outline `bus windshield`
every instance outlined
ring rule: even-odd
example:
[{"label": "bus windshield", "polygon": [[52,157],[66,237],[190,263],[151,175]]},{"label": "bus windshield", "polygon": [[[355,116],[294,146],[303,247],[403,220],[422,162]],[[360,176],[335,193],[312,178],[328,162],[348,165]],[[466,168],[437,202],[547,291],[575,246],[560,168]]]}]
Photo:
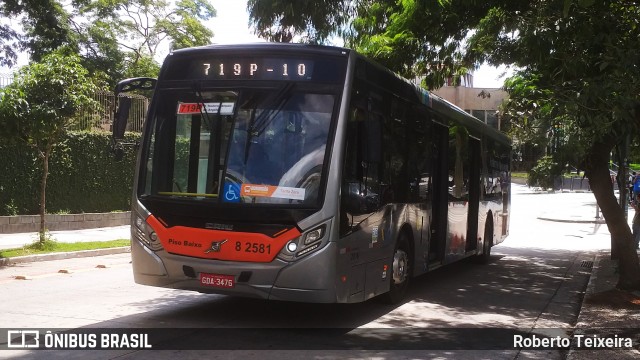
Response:
[{"label": "bus windshield", "polygon": [[287,82],[278,88],[254,89],[247,88],[204,90],[162,90],[156,100],[157,107],[150,126],[152,133],[146,144],[146,157],[141,174],[146,176],[142,196],[176,197],[201,201],[253,204],[286,204],[316,206],[318,202],[328,138],[336,95],[298,89],[294,83]]}]

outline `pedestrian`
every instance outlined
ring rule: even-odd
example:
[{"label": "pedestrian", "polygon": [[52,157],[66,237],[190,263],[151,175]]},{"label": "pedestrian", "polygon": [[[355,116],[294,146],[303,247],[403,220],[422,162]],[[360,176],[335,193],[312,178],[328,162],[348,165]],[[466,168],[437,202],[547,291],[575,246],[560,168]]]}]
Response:
[{"label": "pedestrian", "polygon": [[636,201],[636,198],[639,193],[640,195],[640,175],[635,175],[633,182],[633,198],[634,200],[632,201]]},{"label": "pedestrian", "polygon": [[631,205],[635,212],[632,222],[632,232],[635,245],[635,248],[638,249],[640,244],[640,193],[635,194],[634,201],[631,202]]},{"label": "pedestrian", "polygon": [[632,202],[633,202],[634,197],[633,194],[633,189],[636,176],[636,172],[634,171],[632,171],[628,179],[628,191],[629,189],[628,195],[631,203]]}]

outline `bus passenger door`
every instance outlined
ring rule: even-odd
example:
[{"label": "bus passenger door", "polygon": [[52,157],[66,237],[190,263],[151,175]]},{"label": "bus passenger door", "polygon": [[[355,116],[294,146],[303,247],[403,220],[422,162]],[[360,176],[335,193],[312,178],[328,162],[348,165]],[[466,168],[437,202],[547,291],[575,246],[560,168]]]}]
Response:
[{"label": "bus passenger door", "polygon": [[440,265],[444,259],[448,232],[448,154],[448,127],[442,125],[434,122],[432,132],[433,190],[431,220],[431,235],[429,244],[428,267]]}]

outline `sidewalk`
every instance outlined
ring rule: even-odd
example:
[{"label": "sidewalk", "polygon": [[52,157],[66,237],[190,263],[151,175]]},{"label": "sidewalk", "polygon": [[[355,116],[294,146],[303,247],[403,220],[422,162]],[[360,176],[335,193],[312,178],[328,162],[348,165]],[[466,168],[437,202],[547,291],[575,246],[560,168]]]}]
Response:
[{"label": "sidewalk", "polygon": [[596,254],[592,271],[575,328],[574,335],[596,336],[600,338],[632,338],[634,350],[624,349],[609,350],[597,349],[590,349],[570,350],[567,359],[571,360],[594,359],[640,359],[640,292],[629,293],[615,289],[618,278],[617,267],[617,261],[611,260],[609,251],[604,251]]},{"label": "sidewalk", "polygon": [[[632,339],[635,350],[622,349],[614,350],[600,349],[594,350],[574,349],[569,352],[567,359],[573,360],[592,359],[640,359],[640,293],[629,293],[615,289],[618,278],[617,261],[610,260],[610,250],[604,250],[596,253],[590,278],[575,327],[574,340],[575,347],[575,335],[595,336],[602,338],[628,337]],[[568,206],[558,209],[549,209],[539,214],[537,219],[556,222],[605,224],[602,214],[596,211],[596,200],[591,192],[559,192],[551,193],[528,188],[524,186],[513,186],[514,192],[519,195],[536,196],[547,194],[561,199]],[[630,207],[628,213],[629,225],[635,213]]]},{"label": "sidewalk", "polygon": [[[130,239],[130,225],[101,228],[66,231],[54,231],[50,232],[51,237],[56,241],[65,243],[80,242],[106,241],[124,239]],[[129,247],[117,247],[119,248],[100,249],[68,253],[60,253],[33,255],[18,257],[7,259],[0,259],[0,266],[12,264],[38,261],[57,260],[68,258],[96,256],[127,252],[131,251]],[[0,234],[0,250],[19,248],[37,241],[38,237],[38,232],[28,233]]]}]

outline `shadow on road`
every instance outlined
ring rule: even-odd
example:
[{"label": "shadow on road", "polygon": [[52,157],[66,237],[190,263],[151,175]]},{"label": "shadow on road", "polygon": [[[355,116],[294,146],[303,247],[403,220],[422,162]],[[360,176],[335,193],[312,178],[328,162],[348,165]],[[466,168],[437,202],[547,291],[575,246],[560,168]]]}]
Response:
[{"label": "shadow on road", "polygon": [[[261,349],[317,350],[374,349],[380,350],[457,349],[497,350],[512,349],[513,334],[527,335],[545,313],[558,321],[547,327],[568,328],[574,325],[578,309],[576,305],[582,298],[589,271],[576,269],[576,254],[572,252],[531,249],[511,255],[509,247],[503,252],[494,256],[489,264],[484,266],[465,261],[443,268],[414,279],[406,301],[396,306],[383,305],[375,299],[360,304],[311,304],[269,301],[184,292],[131,305],[139,308],[139,313],[93,324],[84,330],[103,332],[118,328],[139,329],[150,334],[154,349],[214,349],[218,350]],[[578,284],[562,291],[563,285],[580,277]],[[554,301],[560,295],[562,301]]]}]

